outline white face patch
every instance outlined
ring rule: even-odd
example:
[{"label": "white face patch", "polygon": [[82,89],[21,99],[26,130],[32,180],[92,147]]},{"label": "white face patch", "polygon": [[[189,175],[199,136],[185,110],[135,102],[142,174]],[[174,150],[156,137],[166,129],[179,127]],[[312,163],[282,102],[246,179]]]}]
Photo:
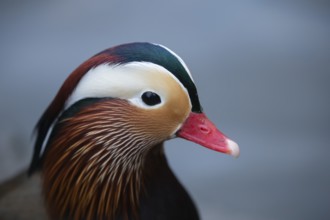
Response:
[{"label": "white face patch", "polygon": [[[159,108],[166,102],[171,92],[166,83],[163,79],[169,76],[177,82],[188,96],[188,93],[186,89],[174,75],[164,68],[156,64],[147,62],[133,62],[125,64],[119,65],[102,64],[88,71],[83,78],[82,78],[66,103],[65,108],[67,108],[76,102],[85,98],[97,98],[108,97],[125,99],[137,106],[143,108]],[[142,101],[141,96],[145,91],[150,91],[160,95],[161,103],[153,106],[149,106]]]}]

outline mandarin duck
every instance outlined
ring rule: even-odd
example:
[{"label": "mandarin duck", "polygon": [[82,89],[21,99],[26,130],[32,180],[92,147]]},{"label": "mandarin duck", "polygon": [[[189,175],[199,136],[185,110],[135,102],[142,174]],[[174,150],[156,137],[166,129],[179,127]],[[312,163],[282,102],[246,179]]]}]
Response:
[{"label": "mandarin duck", "polygon": [[150,219],[189,220],[199,219],[198,213],[194,204],[187,192],[170,169],[165,156],[163,146],[164,141],[178,137],[197,143],[205,147],[237,157],[239,153],[238,145],[219,131],[203,112],[192,76],[183,60],[171,50],[161,45],[148,43],[129,43],[107,49],[95,55],[83,63],[70,74],[38,122],[36,128],[36,138],[33,156],[29,171],[30,175],[36,171],[41,170],[42,190],[49,219],[86,220]]}]

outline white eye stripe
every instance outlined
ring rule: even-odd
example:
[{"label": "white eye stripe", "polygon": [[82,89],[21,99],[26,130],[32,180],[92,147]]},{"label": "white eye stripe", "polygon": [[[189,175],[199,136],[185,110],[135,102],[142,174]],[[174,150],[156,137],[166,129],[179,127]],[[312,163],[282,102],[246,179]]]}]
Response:
[{"label": "white eye stripe", "polygon": [[[88,71],[80,81],[75,89],[67,101],[65,107],[66,109],[76,102],[85,98],[111,97],[116,98],[120,98],[128,100],[132,103],[140,107],[147,108],[154,108],[159,107],[167,101],[168,93],[166,82],[161,81],[164,77],[162,74],[169,76],[176,81],[188,95],[187,91],[178,79],[166,69],[156,64],[147,62],[133,62],[121,65],[102,64]],[[150,91],[154,92],[160,96],[161,102],[159,105],[151,106],[146,105],[141,99],[141,95],[146,91]]]}]

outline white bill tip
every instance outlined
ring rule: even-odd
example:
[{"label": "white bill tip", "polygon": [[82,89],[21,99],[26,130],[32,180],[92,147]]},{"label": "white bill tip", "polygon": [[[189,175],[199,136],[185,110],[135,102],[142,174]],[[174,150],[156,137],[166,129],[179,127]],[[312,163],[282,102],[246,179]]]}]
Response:
[{"label": "white bill tip", "polygon": [[238,158],[240,154],[240,150],[239,147],[237,143],[229,139],[227,139],[228,149],[229,147],[230,151],[229,154],[236,158]]}]

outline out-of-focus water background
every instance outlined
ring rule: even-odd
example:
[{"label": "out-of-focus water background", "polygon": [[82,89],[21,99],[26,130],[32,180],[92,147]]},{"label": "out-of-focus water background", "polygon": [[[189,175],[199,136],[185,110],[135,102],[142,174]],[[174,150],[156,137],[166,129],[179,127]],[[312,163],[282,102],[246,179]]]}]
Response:
[{"label": "out-of-focus water background", "polygon": [[275,0],[161,1],[88,1],[84,0],[60,1],[32,1],[5,0],[0,2],[0,183],[27,167],[32,153],[33,143],[31,136],[34,125],[69,73],[82,62],[103,49],[122,43],[137,41],[146,41],[160,43],[172,49],[184,59],[193,74],[204,110],[220,129],[241,146],[241,158],[234,159],[183,140],[168,141],[166,149],[171,166],[194,198],[203,219],[210,220],[224,219],[229,220],[276,220],[311,219],[330,220],[330,65],[330,5],[328,1],[314,0]]}]

